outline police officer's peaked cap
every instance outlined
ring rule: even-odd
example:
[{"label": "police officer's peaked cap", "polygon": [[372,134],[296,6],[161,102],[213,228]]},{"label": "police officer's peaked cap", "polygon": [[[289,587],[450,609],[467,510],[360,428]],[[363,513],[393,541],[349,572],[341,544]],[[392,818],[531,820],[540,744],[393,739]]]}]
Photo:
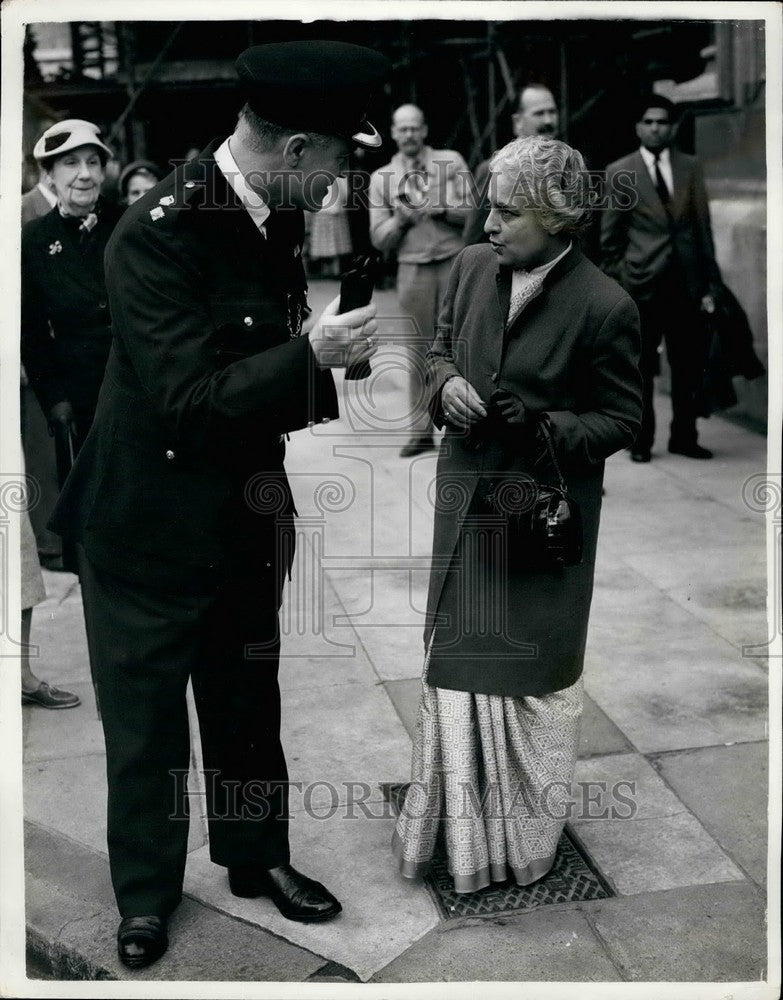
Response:
[{"label": "police officer's peaked cap", "polygon": [[368,149],[380,146],[382,138],[365,115],[374,92],[390,72],[390,62],[379,53],[361,46],[335,41],[303,41],[265,44],[249,48],[237,58],[236,68],[249,105],[260,118],[287,128],[342,137]]}]

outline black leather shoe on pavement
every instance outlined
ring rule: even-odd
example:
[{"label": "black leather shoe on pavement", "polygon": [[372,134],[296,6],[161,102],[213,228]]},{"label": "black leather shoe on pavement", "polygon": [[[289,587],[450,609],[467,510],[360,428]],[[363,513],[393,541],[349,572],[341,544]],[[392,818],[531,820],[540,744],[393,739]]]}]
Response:
[{"label": "black leather shoe on pavement", "polygon": [[117,943],[119,958],[128,968],[140,968],[150,965],[164,954],[168,946],[168,940],[165,919],[155,915],[126,917],[120,923],[117,934]]},{"label": "black leather shoe on pavement", "polygon": [[269,897],[284,917],[293,921],[306,922],[327,921],[341,912],[342,907],[338,900],[321,884],[299,873],[289,863],[270,869],[255,867],[229,867],[228,875],[231,892],[236,896],[250,898],[261,896]]},{"label": "black leather shoe on pavement", "polygon": [[412,457],[435,448],[434,438],[430,435],[412,438],[400,451],[400,457]]},{"label": "black leather shoe on pavement", "polygon": [[670,442],[668,446],[669,453],[681,455],[691,458],[698,459],[713,459],[713,453],[709,450],[695,443],[684,445],[679,445]]},{"label": "black leather shoe on pavement", "polygon": [[647,463],[651,461],[651,452],[647,449],[635,449],[631,451],[631,460],[636,463]]},{"label": "black leather shoe on pavement", "polygon": [[38,687],[31,692],[22,691],[21,700],[23,704],[32,704],[49,709],[65,709],[75,707],[81,704],[79,696],[73,693],[56,688],[45,681],[41,681]]}]

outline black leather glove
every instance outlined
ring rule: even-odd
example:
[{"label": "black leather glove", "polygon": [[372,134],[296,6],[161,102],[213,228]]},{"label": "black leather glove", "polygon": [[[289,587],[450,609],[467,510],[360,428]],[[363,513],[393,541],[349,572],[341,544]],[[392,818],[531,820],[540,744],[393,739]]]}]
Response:
[{"label": "black leather glove", "polygon": [[528,423],[529,413],[523,401],[516,395],[505,389],[496,389],[491,395],[489,401],[490,407],[509,425],[516,427],[523,427]]}]

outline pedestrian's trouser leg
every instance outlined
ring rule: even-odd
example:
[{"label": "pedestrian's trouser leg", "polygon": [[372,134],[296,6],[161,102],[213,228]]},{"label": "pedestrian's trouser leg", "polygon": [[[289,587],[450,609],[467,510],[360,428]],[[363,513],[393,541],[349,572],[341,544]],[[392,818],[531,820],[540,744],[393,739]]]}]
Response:
[{"label": "pedestrian's trouser leg", "polygon": [[434,337],[434,331],[438,301],[437,264],[421,264],[399,263],[397,285],[399,301],[402,312],[410,318],[411,326],[406,343],[409,355],[408,386],[409,425],[412,436],[424,436],[432,433],[432,422],[425,404],[425,386],[424,375],[425,357]]},{"label": "pedestrian's trouser leg", "polygon": [[121,917],[169,913],[180,901],[187,849],[188,821],[183,801],[184,779],[189,767],[189,735],[186,702],[187,679],[200,644],[201,620],[212,599],[200,596],[166,593],[124,582],[96,568],[86,557],[80,561],[85,614],[100,699],[107,758],[108,801],[107,836],[112,880]]},{"label": "pedestrian's trouser leg", "polygon": [[703,321],[697,310],[683,288],[679,304],[672,309],[672,319],[666,330],[666,348],[671,374],[672,419],[669,440],[680,446],[696,445],[697,437],[695,394],[703,367],[705,335]]}]

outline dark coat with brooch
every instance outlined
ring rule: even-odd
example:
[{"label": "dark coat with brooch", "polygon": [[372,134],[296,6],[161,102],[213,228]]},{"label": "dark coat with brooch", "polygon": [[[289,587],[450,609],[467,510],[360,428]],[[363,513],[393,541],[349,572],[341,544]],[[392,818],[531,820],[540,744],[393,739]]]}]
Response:
[{"label": "dark coat with brooch", "polygon": [[216,165],[213,146],[199,159],[182,166],[126,211],[106,252],[106,277],[113,318],[113,343],[93,428],[78,458],[53,517],[54,529],[79,538],[92,562],[132,581],[184,587],[196,576],[201,586],[237,566],[267,565],[276,557],[277,523],[292,516],[293,502],[283,468],[284,433],[339,414],[331,372],[319,370],[307,337],[299,336],[306,307],[306,284],[300,253],[304,221],[300,210],[274,212],[268,221],[266,241]]},{"label": "dark coat with brooch", "polygon": [[468,246],[456,259],[435,340],[427,358],[433,417],[439,426],[445,421],[439,404],[443,385],[450,375],[463,375],[486,403],[495,388],[506,388],[520,397],[530,412],[547,415],[560,467],[571,495],[580,505],[584,526],[584,559],[578,567],[550,568],[525,559],[524,539],[483,526],[477,497],[497,474],[530,476],[555,483],[554,473],[541,458],[535,437],[526,431],[479,423],[468,435],[447,425],[438,463],[433,558],[429,589],[425,646],[435,628],[427,680],[433,686],[498,695],[539,696],[572,685],[581,675],[591,597],[605,458],[634,441],[641,411],[638,311],[630,297],[574,247],[545,277],[543,289],[506,329],[512,272],[498,264],[491,246]]},{"label": "dark coat with brooch", "polygon": [[57,207],[25,224],[22,235],[22,269],[21,354],[26,373],[46,415],[56,403],[67,400],[73,406],[80,435],[86,434],[93,417],[111,344],[111,320],[104,274],[104,250],[122,212],[116,206],[100,200],[97,223],[89,233],[79,233],[80,218],[62,218]]}]

